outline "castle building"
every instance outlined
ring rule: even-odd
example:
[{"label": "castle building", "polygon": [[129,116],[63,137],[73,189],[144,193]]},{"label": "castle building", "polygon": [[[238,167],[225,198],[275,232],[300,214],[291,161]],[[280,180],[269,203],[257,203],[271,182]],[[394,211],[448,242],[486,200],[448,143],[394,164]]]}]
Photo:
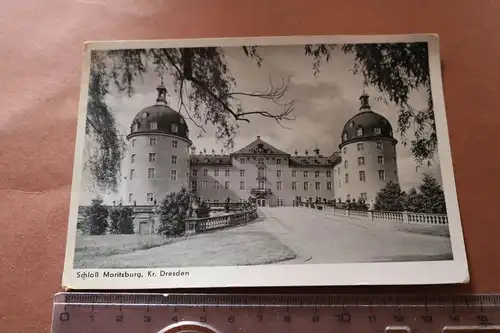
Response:
[{"label": "castle building", "polygon": [[128,173],[126,179],[124,204],[151,205],[162,199],[167,193],[178,191],[182,186],[193,188],[201,200],[213,203],[222,203],[229,198],[233,203],[254,200],[260,206],[273,206],[292,205],[296,197],[342,201],[363,199],[367,202],[375,200],[376,193],[390,181],[398,181],[396,146],[392,128],[388,120],[371,109],[368,95],[363,93],[360,98],[361,107],[346,123],[341,134],[341,141],[338,152],[323,155],[318,147],[311,152],[306,150],[303,154],[282,151],[258,137],[246,146],[229,154],[203,151],[197,152],[189,138],[189,131],[185,120],[179,113],[168,106],[166,100],[166,90],[162,83],[158,88],[156,104],[145,108],[137,114],[132,123],[127,145]]}]

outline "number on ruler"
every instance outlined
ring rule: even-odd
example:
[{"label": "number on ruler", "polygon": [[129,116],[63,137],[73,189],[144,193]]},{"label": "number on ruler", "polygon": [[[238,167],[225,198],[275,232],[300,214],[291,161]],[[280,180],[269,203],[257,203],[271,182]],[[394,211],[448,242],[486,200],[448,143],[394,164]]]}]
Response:
[{"label": "number on ruler", "polygon": [[144,322],[151,322],[151,316],[146,315],[145,317],[144,315]]},{"label": "number on ruler", "polygon": [[452,315],[451,314],[450,319],[455,322],[460,322],[460,316],[458,315]]},{"label": "number on ruler", "polygon": [[235,316],[229,316],[228,318],[228,322],[233,323],[235,322]]},{"label": "number on ruler", "polygon": [[263,316],[261,315],[257,315],[257,321],[260,322],[263,320]]},{"label": "number on ruler", "polygon": [[292,319],[290,315],[285,315],[284,318],[284,322],[289,323],[291,323]]},{"label": "number on ruler", "polygon": [[421,317],[423,321],[427,323],[431,323],[433,322],[433,318],[432,315],[424,315]]},{"label": "number on ruler", "polygon": [[398,322],[404,322],[405,318],[404,320],[404,316],[400,315],[395,315],[394,318],[395,321]]},{"label": "number on ruler", "polygon": [[124,316],[122,315],[118,315],[120,316],[116,316],[116,322],[123,322]]},{"label": "number on ruler", "polygon": [[376,322],[376,316],[374,315],[369,315],[368,318],[369,322],[374,323],[372,322]]},{"label": "number on ruler", "polygon": [[312,322],[314,323],[318,323],[320,321],[320,317],[316,315],[315,314],[312,318]]},{"label": "number on ruler", "polygon": [[345,323],[347,323],[351,321],[351,314],[349,313],[341,313],[336,315],[337,319],[337,321]]},{"label": "number on ruler", "polygon": [[68,312],[64,312],[60,314],[60,321],[69,321],[69,314]]},{"label": "number on ruler", "polygon": [[205,323],[207,322],[207,316],[201,316],[200,318],[200,322]]},{"label": "number on ruler", "polygon": [[173,317],[172,318],[173,323],[174,322],[178,322],[178,318],[179,317],[175,316]]},{"label": "number on ruler", "polygon": [[485,315],[477,315],[477,318],[480,322],[484,323],[488,322],[488,317]]}]

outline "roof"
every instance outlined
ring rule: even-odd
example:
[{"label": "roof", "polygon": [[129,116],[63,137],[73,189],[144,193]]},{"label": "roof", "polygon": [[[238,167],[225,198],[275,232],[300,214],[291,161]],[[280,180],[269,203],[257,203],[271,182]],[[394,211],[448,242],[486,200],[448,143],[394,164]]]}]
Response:
[{"label": "roof", "polygon": [[[145,108],[138,112],[131,124],[130,133],[127,138],[140,134],[156,133],[167,134],[175,136],[189,140],[189,130],[186,122],[180,113],[174,110],[168,106],[164,95],[166,91],[164,87],[160,86],[158,88],[158,98],[155,104]],[[157,123],[152,126],[151,123]]]},{"label": "roof", "polygon": [[322,167],[332,167],[338,164],[341,159],[339,153],[335,153],[329,156],[318,155],[320,156],[312,156],[296,156],[290,157],[290,166],[293,167],[315,167],[313,166]]},{"label": "roof", "polygon": [[241,149],[231,154],[232,155],[284,155],[289,156],[290,154],[282,151],[269,144],[261,139],[260,136],[257,136],[257,139],[252,142],[248,145]]},{"label": "roof", "polygon": [[383,116],[373,111],[368,102],[368,95],[364,93],[360,98],[361,102],[361,106],[358,112],[347,121],[341,133],[341,142],[339,148],[349,143],[357,141],[376,140],[383,138],[388,138],[394,140],[392,127],[388,120]]},{"label": "roof", "polygon": [[228,155],[203,155],[205,154],[199,155],[190,155],[190,163],[196,165],[232,165],[230,156]]}]

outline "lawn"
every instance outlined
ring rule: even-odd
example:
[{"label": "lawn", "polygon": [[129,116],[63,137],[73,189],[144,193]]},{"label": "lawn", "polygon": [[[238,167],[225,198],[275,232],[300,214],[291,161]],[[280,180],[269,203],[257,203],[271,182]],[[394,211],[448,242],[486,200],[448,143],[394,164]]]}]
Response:
[{"label": "lawn", "polygon": [[[177,267],[210,266],[230,266],[271,264],[295,258],[296,254],[272,235],[262,230],[254,224],[198,234],[190,237],[173,241],[156,236],[133,236],[111,236],[86,236],[77,244],[81,244],[75,254],[75,268],[144,268]],[[134,240],[134,237],[147,237],[141,239]],[[108,242],[108,237],[116,238]]]}]

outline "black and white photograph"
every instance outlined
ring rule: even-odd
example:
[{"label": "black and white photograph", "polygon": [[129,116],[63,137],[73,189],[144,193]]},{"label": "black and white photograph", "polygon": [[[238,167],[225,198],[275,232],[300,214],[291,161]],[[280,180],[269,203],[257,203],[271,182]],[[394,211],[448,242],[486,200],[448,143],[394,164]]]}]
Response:
[{"label": "black and white photograph", "polygon": [[78,288],[138,288],[390,284],[427,284],[468,282],[468,272],[447,127],[438,39],[435,35],[388,36],[264,37],[260,38],[159,41],[89,42],[85,47],[72,194],[63,285]]}]

